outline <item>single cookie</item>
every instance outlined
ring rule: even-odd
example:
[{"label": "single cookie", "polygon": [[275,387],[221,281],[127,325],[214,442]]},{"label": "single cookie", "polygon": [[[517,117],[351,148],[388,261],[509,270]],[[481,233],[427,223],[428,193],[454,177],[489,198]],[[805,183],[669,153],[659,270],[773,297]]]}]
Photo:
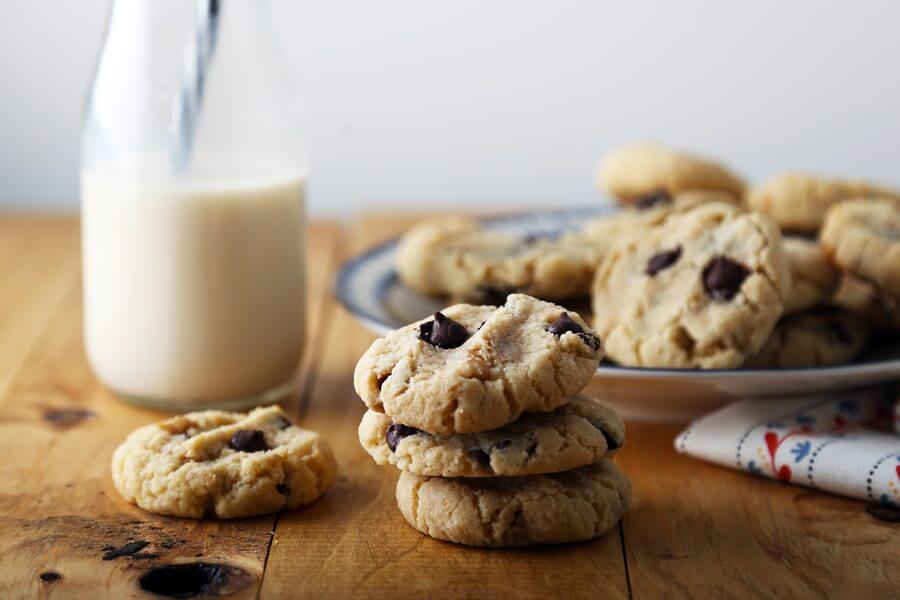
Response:
[{"label": "single cookie", "polygon": [[784,237],[784,247],[792,282],[791,290],[785,301],[785,314],[797,313],[827,302],[834,293],[840,280],[840,271],[833,266],[823,248],[817,241],[799,237]]},{"label": "single cookie", "polygon": [[401,238],[396,255],[396,266],[399,277],[405,284],[421,293],[483,303],[501,303],[508,293],[520,292],[547,299],[563,299],[586,295],[599,257],[591,244],[550,239],[524,237],[486,228],[476,220],[459,216],[445,216],[424,221],[414,226]]},{"label": "single cookie", "polygon": [[790,288],[790,276],[779,230],[770,219],[757,213],[745,213],[735,206],[721,203],[708,203],[669,217],[664,224],[609,252],[599,266],[593,286],[594,323],[603,340],[610,358],[625,366],[683,368],[731,368],[739,366],[762,347],[782,313],[784,300]]},{"label": "single cookie", "polygon": [[547,413],[526,413],[517,420],[499,429],[481,433],[438,436],[402,425],[394,424],[385,414],[367,411],[360,424],[358,433],[361,445],[380,465],[392,464],[403,470],[422,475],[446,477],[477,477],[516,476],[564,471],[594,463],[624,444],[624,424],[608,405],[579,394],[563,406]]},{"label": "single cookie", "polygon": [[787,316],[778,323],[772,335],[757,355],[748,359],[744,366],[748,368],[794,368],[828,366],[848,363],[857,357],[869,339],[869,328],[858,318],[847,312],[836,310],[818,310],[810,312]]},{"label": "single cookie", "polygon": [[510,294],[502,307],[462,305],[449,306],[433,317],[411,324],[375,341],[357,364],[354,375],[355,390],[370,409],[387,414],[394,422],[437,434],[472,433],[495,429],[516,420],[523,412],[543,412],[555,409],[587,385],[603,354],[600,341],[578,314],[565,312],[560,306],[520,294]]},{"label": "single cookie", "polygon": [[254,409],[249,415],[212,410],[185,414],[136,429],[116,450],[112,459],[112,478],[116,488],[125,499],[148,511],[165,515],[198,518],[209,516],[233,518],[270,513],[309,504],[319,497],[335,479],[336,463],[330,448],[316,433],[296,427],[278,406]]},{"label": "single cookie", "polygon": [[834,305],[850,311],[868,322],[875,334],[888,334],[900,331],[900,301],[889,296],[875,286],[849,273],[844,273],[841,278],[840,283],[831,301]]},{"label": "single cookie", "polygon": [[637,144],[620,149],[607,155],[600,165],[597,174],[597,180],[600,187],[622,203],[638,205],[655,202],[660,195],[671,197],[681,192],[691,190],[723,191],[739,199],[744,189],[744,181],[724,166],[710,160],[650,144]]},{"label": "single cookie", "polygon": [[816,233],[822,225],[826,213],[831,206],[848,199],[867,196],[879,196],[900,198],[900,192],[881,186],[858,181],[831,179],[800,173],[787,173],[778,176],[764,184],[751,189],[747,194],[746,202],[749,209],[765,213],[771,217],[786,231],[804,233]]},{"label": "single cookie", "polygon": [[880,199],[876,200],[861,200],[842,203],[829,210],[821,235],[823,247],[835,263],[843,270],[872,283],[892,298],[900,300],[900,203]]},{"label": "single cookie", "polygon": [[479,479],[457,479],[431,478],[403,471],[399,479],[396,491],[397,503],[406,521],[417,530],[434,538],[472,546],[503,547],[562,543],[588,540],[602,535],[617,523],[630,502],[632,484],[611,460],[604,459],[584,468],[548,475],[534,475],[522,477]]}]

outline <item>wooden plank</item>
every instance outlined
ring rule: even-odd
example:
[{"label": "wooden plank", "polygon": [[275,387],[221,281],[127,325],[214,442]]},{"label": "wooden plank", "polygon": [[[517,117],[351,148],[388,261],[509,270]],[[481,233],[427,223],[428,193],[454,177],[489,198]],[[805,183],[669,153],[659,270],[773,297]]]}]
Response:
[{"label": "wooden plank", "polygon": [[[178,563],[227,565],[229,569],[215,573],[211,584],[202,589],[207,596],[232,592],[236,598],[255,598],[270,545],[275,516],[233,521],[197,521],[153,516],[121,500],[111,484],[108,465],[112,451],[133,428],[165,416],[161,413],[127,405],[106,392],[89,372],[82,350],[80,288],[72,285],[62,305],[49,324],[47,333],[9,386],[6,405],[0,411],[0,530],[0,597],[11,598],[56,595],[67,597],[145,597],[138,580],[153,569]],[[312,336],[322,325],[320,320],[337,227],[313,227],[310,243],[319,249],[319,261],[310,261],[309,288],[313,297],[308,306]],[[311,378],[317,358],[313,344],[301,370],[304,377]],[[170,574],[163,580],[171,584],[180,580]],[[142,548],[127,545],[146,541]]]},{"label": "wooden plank", "polygon": [[322,351],[321,341],[326,335],[334,304],[332,291],[333,275],[339,263],[339,244],[343,233],[342,226],[334,222],[316,222],[310,228],[307,243],[307,299],[304,349],[298,376],[298,391],[288,400],[282,404],[298,418],[305,409],[304,404],[314,383],[319,370],[319,364]]},{"label": "wooden plank", "polygon": [[14,375],[36,343],[52,314],[77,279],[79,272],[79,228],[77,218],[44,218],[21,216],[3,216],[0,221],[0,317],[0,403]]},{"label": "wooden plank", "polygon": [[634,597],[787,598],[894,598],[900,586],[900,537],[897,525],[877,521],[864,512],[864,503],[759,478],[698,461],[676,453],[671,446],[679,427],[629,422],[627,443],[617,459],[634,482],[635,502],[623,522],[625,547]]},{"label": "wooden plank", "polygon": [[[77,223],[63,219],[2,218],[0,226],[0,463],[0,597],[139,597],[138,578],[152,568],[173,563],[219,562],[235,568],[218,579],[226,584],[206,594],[234,592],[234,597],[328,596],[471,597],[521,596],[622,597],[632,592],[635,597],[891,597],[900,584],[900,540],[896,526],[872,520],[860,503],[756,478],[677,455],[670,445],[678,427],[629,423],[627,444],[617,459],[635,483],[635,503],[624,520],[625,570],[619,534],[590,543],[529,550],[497,551],[470,549],[432,540],[407,527],[394,504],[395,470],[376,466],[358,444],[354,430],[364,408],[352,390],[352,367],[373,338],[353,318],[333,305],[329,293],[340,231],[333,225],[317,225],[311,230],[307,346],[301,369],[302,390],[290,404],[308,426],[322,432],[335,448],[342,469],[337,483],[322,500],[307,509],[272,517],[225,522],[157,518],[121,501],[109,481],[108,462],[112,450],[131,429],[163,415],[123,404],[104,391],[89,373],[82,354]],[[352,236],[355,250],[367,246],[409,225],[410,217],[370,217]],[[126,555],[103,560],[108,548],[124,550]],[[128,556],[127,543],[149,542]]]},{"label": "wooden plank", "polygon": [[[364,408],[352,387],[352,368],[374,337],[341,308],[332,322],[323,355],[320,374],[311,396],[308,413],[302,425],[319,431],[333,446],[341,469],[336,483],[323,498],[309,508],[280,516],[262,587],[261,598],[302,597],[418,597],[490,598],[509,597],[624,597],[628,595],[620,538],[617,531],[591,543],[522,550],[489,550],[468,548],[434,540],[409,528],[395,506],[394,491],[398,471],[389,467],[378,467],[360,447],[355,430]],[[381,217],[367,219],[352,237],[356,251],[391,235],[409,223],[409,218]]]}]

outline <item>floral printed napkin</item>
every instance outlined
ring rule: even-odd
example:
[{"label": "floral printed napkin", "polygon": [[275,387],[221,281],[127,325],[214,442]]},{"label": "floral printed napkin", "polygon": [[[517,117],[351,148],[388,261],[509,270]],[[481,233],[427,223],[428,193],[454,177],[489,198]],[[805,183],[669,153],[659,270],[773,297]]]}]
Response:
[{"label": "floral printed napkin", "polygon": [[676,451],[725,466],[842,495],[900,507],[900,403],[897,385],[850,394],[845,393],[824,397],[793,399],[776,402],[770,400],[738,402],[697,420],[678,435],[675,441]]}]

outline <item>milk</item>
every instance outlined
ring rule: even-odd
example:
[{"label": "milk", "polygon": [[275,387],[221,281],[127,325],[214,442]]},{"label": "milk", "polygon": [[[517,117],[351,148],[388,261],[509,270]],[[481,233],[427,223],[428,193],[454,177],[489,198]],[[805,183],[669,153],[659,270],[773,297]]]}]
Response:
[{"label": "milk", "polygon": [[187,408],[257,403],[282,393],[292,382],[302,351],[304,306],[304,178],[302,174],[256,178],[234,178],[214,184],[186,181],[144,180],[111,175],[97,170],[82,172],[82,227],[85,343],[90,364],[101,381],[115,392],[152,404]]}]

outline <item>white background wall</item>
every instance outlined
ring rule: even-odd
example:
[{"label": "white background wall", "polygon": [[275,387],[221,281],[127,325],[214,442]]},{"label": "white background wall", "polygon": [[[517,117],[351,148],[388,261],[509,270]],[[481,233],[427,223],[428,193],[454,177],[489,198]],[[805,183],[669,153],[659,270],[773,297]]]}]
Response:
[{"label": "white background wall", "polygon": [[[596,201],[590,175],[596,160],[605,150],[632,139],[654,139],[724,157],[749,177],[761,178],[787,167],[900,182],[900,3],[887,1],[601,2],[597,1],[271,0],[282,44],[287,49],[312,117],[309,140],[312,160],[311,210],[316,214],[349,215],[355,210],[407,206],[435,209],[468,206],[580,204]],[[0,207],[61,210],[77,208],[77,153],[81,106],[104,29],[109,0],[0,0]]]}]

